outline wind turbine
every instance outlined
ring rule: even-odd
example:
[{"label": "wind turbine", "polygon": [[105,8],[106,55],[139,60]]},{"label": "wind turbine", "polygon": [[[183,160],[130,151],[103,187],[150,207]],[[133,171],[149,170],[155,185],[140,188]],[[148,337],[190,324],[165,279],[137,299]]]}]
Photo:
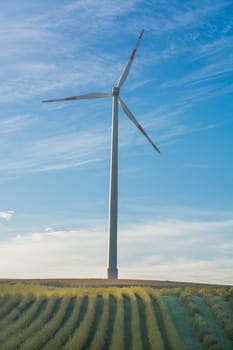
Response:
[{"label": "wind turbine", "polygon": [[110,176],[109,203],[109,215],[108,232],[109,236],[108,245],[108,260],[107,275],[109,279],[118,279],[117,258],[117,226],[118,204],[118,104],[119,104],[127,116],[136,126],[151,144],[158,153],[160,153],[160,151],[134,116],[120,97],[120,89],[126,80],[128,75],[137,50],[145,30],[142,30],[139,36],[135,46],[125,67],[115,87],[113,87],[112,92],[106,93],[90,93],[82,95],[63,98],[46,100],[41,101],[45,103],[88,99],[94,99],[99,98],[112,97],[112,124],[111,147]]}]

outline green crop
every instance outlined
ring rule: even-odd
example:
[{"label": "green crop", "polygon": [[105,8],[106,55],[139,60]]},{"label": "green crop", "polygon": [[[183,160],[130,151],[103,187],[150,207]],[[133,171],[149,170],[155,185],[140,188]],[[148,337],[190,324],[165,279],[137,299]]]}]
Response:
[{"label": "green crop", "polygon": [[[70,283],[63,287],[61,279],[57,284],[50,282],[48,286],[38,283],[0,283],[0,348],[4,350],[86,350],[195,350],[231,350],[233,346],[233,310],[232,306],[233,294],[232,288],[203,288],[193,287],[165,288],[161,289],[141,286],[117,287],[84,287],[80,288]],[[172,309],[176,302],[176,307],[174,313]],[[187,334],[190,339],[185,339]]]}]

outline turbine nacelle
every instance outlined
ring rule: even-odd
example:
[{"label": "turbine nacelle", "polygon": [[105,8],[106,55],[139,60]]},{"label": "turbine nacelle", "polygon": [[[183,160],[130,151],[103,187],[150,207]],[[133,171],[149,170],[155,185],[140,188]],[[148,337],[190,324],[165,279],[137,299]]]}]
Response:
[{"label": "turbine nacelle", "polygon": [[119,96],[120,92],[120,88],[116,86],[117,87],[113,87],[112,92],[112,96]]}]

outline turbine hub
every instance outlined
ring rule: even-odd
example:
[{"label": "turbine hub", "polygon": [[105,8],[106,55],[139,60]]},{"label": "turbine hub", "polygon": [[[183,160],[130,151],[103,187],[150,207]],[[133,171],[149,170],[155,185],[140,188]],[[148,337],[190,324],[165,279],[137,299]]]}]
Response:
[{"label": "turbine hub", "polygon": [[114,97],[115,96],[119,96],[120,90],[120,88],[118,87],[113,87],[112,92]]}]

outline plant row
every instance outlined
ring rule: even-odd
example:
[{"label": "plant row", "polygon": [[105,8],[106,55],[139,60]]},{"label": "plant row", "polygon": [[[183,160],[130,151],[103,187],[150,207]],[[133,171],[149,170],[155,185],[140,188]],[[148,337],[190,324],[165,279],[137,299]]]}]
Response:
[{"label": "plant row", "polygon": [[0,342],[1,344],[5,342],[6,341],[7,343],[11,341],[13,334],[13,337],[15,337],[17,333],[21,332],[25,327],[27,327],[36,316],[40,307],[41,303],[43,302],[43,298],[39,298],[35,300],[35,302],[30,305],[26,311],[22,313],[20,317],[15,320],[13,319],[11,323],[7,323],[0,333]]},{"label": "plant row", "polygon": [[205,350],[224,350],[224,349],[216,337],[215,334],[214,330],[211,329],[211,327],[208,322],[202,314],[197,304],[192,297],[188,296],[182,298],[183,302],[185,303],[189,310],[192,316],[193,321],[198,334],[200,340],[203,344]]},{"label": "plant row", "polygon": [[62,347],[64,345],[75,330],[78,325],[81,311],[80,311],[85,299],[84,297],[80,297],[78,298],[74,298],[72,308],[70,315],[70,316],[65,323],[61,326],[59,330],[50,340],[45,346],[44,349],[47,350],[54,349],[58,349]]},{"label": "plant row", "polygon": [[[136,350],[144,349],[161,350],[185,350],[186,348],[180,334],[180,328],[176,328],[176,319],[171,317],[166,300],[162,292],[152,288],[137,287],[117,288],[100,289],[96,292],[90,288],[86,294],[86,288],[79,289],[76,294],[53,295],[49,297],[45,295],[37,297],[31,293],[23,296],[19,294],[6,295],[0,296],[0,340],[1,348],[5,350],[33,350],[41,349],[48,350],[52,349],[75,350],[89,349],[94,350],[118,349],[127,350],[131,349]],[[199,338],[205,350],[220,350],[224,348],[218,343],[222,336],[216,335],[214,329],[200,307],[199,299],[205,301],[208,312],[212,311],[221,326],[229,336],[229,343],[232,338],[232,330],[231,319],[218,304],[217,300],[228,300],[227,305],[231,305],[231,295],[221,297],[211,297],[206,294],[203,298],[192,296],[193,290],[187,290],[173,292],[173,295],[179,295],[181,301],[185,303],[194,323]]]},{"label": "plant row", "polygon": [[2,319],[0,323],[0,332],[1,334],[1,330],[6,326],[18,319],[27,308],[33,303],[35,299],[33,295],[32,294],[28,294],[27,296],[21,298],[19,303],[16,305],[10,310],[8,310],[8,312]]},{"label": "plant row", "polygon": [[6,350],[14,350],[19,348],[23,348],[26,343],[30,341],[34,334],[36,334],[51,317],[54,311],[57,300],[56,296],[48,299],[42,295],[41,297],[37,298],[33,306],[33,310],[29,313],[25,313],[19,320],[15,326],[14,324],[8,329],[14,330],[14,333],[2,343],[2,347]]},{"label": "plant row", "polygon": [[[16,294],[12,296],[8,295],[2,296],[1,300],[0,311],[0,319],[1,321],[5,319],[3,318],[10,313],[20,302],[22,297],[20,294]],[[1,324],[0,322],[0,326],[1,328]]]},{"label": "plant row", "polygon": [[157,317],[159,321],[160,319],[160,330],[165,346],[165,348],[169,348],[170,350],[174,350],[178,349],[181,350],[185,350],[185,347],[183,342],[180,336],[179,335],[174,323],[173,322],[170,315],[166,305],[162,299],[162,298],[156,295],[152,289],[151,293],[151,297],[155,305],[155,311],[156,309],[158,314]]},{"label": "plant row", "polygon": [[221,306],[215,299],[207,297],[204,298],[205,301],[210,307],[216,318],[221,326],[225,331],[229,339],[233,341],[233,321],[230,317],[230,316],[226,314],[226,313]]}]

